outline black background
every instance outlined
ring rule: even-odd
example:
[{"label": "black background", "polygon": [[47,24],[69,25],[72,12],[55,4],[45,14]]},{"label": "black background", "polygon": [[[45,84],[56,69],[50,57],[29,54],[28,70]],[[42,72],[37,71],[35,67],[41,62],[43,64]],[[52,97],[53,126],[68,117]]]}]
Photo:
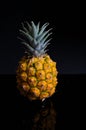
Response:
[{"label": "black background", "polygon": [[51,45],[49,45],[49,49],[48,53],[52,58],[54,60],[57,62],[58,69],[61,74],[81,74],[86,73],[86,30],[85,9],[85,5],[84,3],[76,2],[76,3],[72,1],[71,2],[53,1],[32,1],[32,0],[27,2],[23,1],[15,1],[15,3],[11,2],[8,3],[4,2],[0,4],[1,8],[0,9],[0,74],[15,74],[17,68],[18,62],[20,59],[24,54],[24,48],[21,44],[17,39],[18,34],[18,30],[21,26],[21,22],[24,22],[25,20],[29,21],[33,21],[37,24],[40,20],[42,26],[45,22],[49,22],[50,23],[49,27],[54,29],[53,30],[53,34],[52,36],[53,38],[51,42]]},{"label": "black background", "polygon": [[[58,79],[57,92],[52,96],[50,100],[51,100],[55,108],[57,116],[56,117],[56,129],[64,130],[66,125],[68,129],[77,127],[81,128],[84,126],[80,123],[83,122],[83,117],[84,113],[83,111],[85,107],[84,105],[85,93],[84,89],[85,89],[86,74],[85,76],[83,76],[86,72],[86,23],[85,16],[86,18],[85,11],[85,3],[78,2],[72,1],[68,2],[56,1],[32,1],[32,0],[27,2],[23,1],[15,1],[15,3],[6,1],[0,2],[0,74],[15,74],[17,67],[18,62],[24,54],[24,48],[17,39],[18,33],[18,29],[22,26],[19,24],[23,21],[28,20],[29,22],[33,20],[36,23],[41,21],[41,25],[48,21],[50,23],[50,27],[53,27],[53,36],[52,43],[49,47],[48,53],[51,55],[52,59],[56,61],[60,74],[82,74],[83,75],[58,75]],[[1,96],[2,102],[1,106],[2,118],[1,116],[2,122],[2,127],[9,127],[17,129],[25,129],[27,125],[29,130],[30,128],[32,119],[36,112],[39,112],[40,108],[38,109],[39,105],[34,103],[29,102],[27,99],[20,95],[19,91],[17,89],[16,79],[15,75],[4,75],[0,77],[1,89]],[[28,125],[28,120],[30,123]],[[67,121],[67,126],[66,124]]]}]

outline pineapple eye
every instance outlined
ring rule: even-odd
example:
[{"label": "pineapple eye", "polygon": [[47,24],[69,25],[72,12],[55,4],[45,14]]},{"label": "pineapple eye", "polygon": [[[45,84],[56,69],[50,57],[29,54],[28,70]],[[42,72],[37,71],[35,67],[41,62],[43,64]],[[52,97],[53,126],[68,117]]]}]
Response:
[{"label": "pineapple eye", "polygon": [[29,77],[28,80],[29,85],[33,87],[35,87],[37,84],[37,79],[34,77]]},{"label": "pineapple eye", "polygon": [[57,78],[55,76],[53,79],[53,84],[56,88],[56,86],[58,83]]},{"label": "pineapple eye", "polygon": [[46,98],[49,97],[49,93],[45,92],[42,92],[40,95],[40,99]]},{"label": "pineapple eye", "polygon": [[46,80],[48,83],[52,82],[53,77],[51,73],[47,73],[46,76]]},{"label": "pineapple eye", "polygon": [[47,91],[50,91],[53,87],[53,85],[51,83],[47,85]]},{"label": "pineapple eye", "polygon": [[44,66],[43,66],[46,73],[51,72],[51,66],[47,63],[45,63]]},{"label": "pineapple eye", "polygon": [[24,72],[26,70],[27,64],[26,63],[22,63],[20,66],[20,67]]},{"label": "pineapple eye", "polygon": [[27,83],[23,83],[22,86],[24,90],[28,92],[28,91],[30,88],[30,87]]},{"label": "pineapple eye", "polygon": [[35,65],[36,70],[40,70],[44,68],[43,67],[42,63],[38,62],[36,62]]},{"label": "pineapple eye", "polygon": [[52,79],[52,75],[53,74],[49,73],[46,75],[46,79]]},{"label": "pineapple eye", "polygon": [[58,72],[57,73],[56,67],[52,67],[52,71],[54,76],[57,76]]},{"label": "pineapple eye", "polygon": [[28,75],[30,76],[34,76],[35,74],[35,68],[34,67],[30,67],[27,71],[28,71]]},{"label": "pineapple eye", "polygon": [[38,70],[36,74],[38,80],[42,80],[45,79],[45,72],[42,70]]},{"label": "pineapple eye", "polygon": [[37,88],[31,88],[30,92],[34,95],[34,96],[39,97],[40,93],[39,89]]},{"label": "pineapple eye", "polygon": [[39,81],[38,86],[38,87],[41,91],[45,91],[47,86],[47,83],[44,81]]},{"label": "pineapple eye", "polygon": [[23,81],[26,81],[27,79],[27,74],[24,72],[22,72],[20,76]]}]

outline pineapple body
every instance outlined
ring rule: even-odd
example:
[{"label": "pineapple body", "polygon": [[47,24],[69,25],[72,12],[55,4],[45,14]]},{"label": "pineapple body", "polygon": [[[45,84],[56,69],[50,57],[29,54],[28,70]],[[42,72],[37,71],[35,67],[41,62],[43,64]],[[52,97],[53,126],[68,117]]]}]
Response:
[{"label": "pineapple body", "polygon": [[56,62],[52,61],[49,55],[43,55],[45,56],[38,57],[34,57],[30,59],[27,57],[23,57],[19,63],[18,69],[17,72],[17,79],[18,87],[21,93],[29,98],[29,99],[34,100],[38,99],[43,100],[41,99],[48,98],[50,96],[51,96],[55,93],[57,82],[58,84],[57,78],[58,70],[57,72],[56,66]]}]

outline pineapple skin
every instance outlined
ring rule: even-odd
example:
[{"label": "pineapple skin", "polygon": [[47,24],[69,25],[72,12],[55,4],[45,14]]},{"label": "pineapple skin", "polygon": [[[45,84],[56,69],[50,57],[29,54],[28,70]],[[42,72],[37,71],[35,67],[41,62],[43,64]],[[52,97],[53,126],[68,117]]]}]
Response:
[{"label": "pineapple skin", "polygon": [[20,91],[20,93],[27,97],[28,99],[33,100],[38,100],[36,99],[41,100],[47,98],[51,96],[55,93],[56,87],[58,83],[57,77],[58,73],[56,66],[56,62],[53,61],[48,54],[46,54],[44,55],[39,57],[35,57],[29,58],[25,56],[20,60],[17,70],[17,86]]}]

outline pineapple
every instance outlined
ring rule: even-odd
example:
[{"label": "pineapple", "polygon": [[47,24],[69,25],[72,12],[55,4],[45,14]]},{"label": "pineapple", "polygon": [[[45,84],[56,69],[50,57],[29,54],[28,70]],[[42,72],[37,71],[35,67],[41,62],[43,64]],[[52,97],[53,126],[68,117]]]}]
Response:
[{"label": "pineapple", "polygon": [[22,29],[19,30],[20,34],[22,38],[18,38],[20,39],[22,44],[24,44],[26,48],[26,55],[22,57],[18,65],[17,72],[17,86],[21,93],[22,94],[28,98],[28,99],[33,100],[39,99],[40,100],[44,100],[44,99],[49,97],[53,95],[54,94],[56,89],[56,85],[58,84],[57,76],[58,72],[56,66],[56,62],[52,60],[48,54],[46,53],[47,51],[46,49],[49,44],[51,39],[49,37],[52,33],[51,34],[51,29],[46,30],[46,29],[49,24],[50,23],[45,23],[44,25],[40,27],[40,23],[39,22],[36,26],[32,20],[31,24],[30,25],[27,21],[25,24],[22,24]]}]

